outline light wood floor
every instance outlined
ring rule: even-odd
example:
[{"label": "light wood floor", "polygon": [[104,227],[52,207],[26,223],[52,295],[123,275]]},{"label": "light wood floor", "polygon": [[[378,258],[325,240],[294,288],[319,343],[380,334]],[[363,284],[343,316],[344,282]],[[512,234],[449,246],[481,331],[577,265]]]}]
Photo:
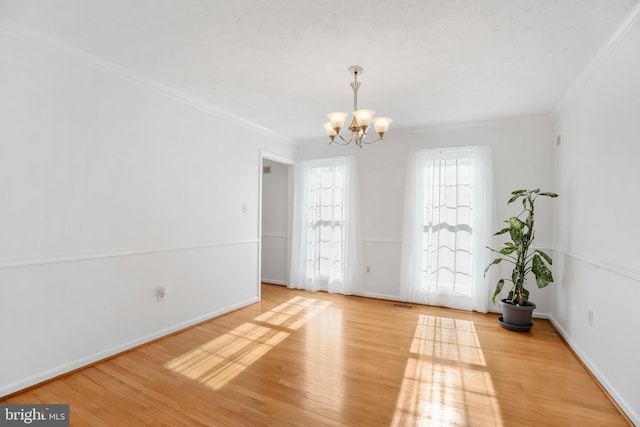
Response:
[{"label": "light wood floor", "polygon": [[546,321],[536,320],[531,333],[518,333],[501,329],[495,316],[415,305],[413,309],[393,307],[393,302],[291,290],[276,285],[263,285],[263,301],[9,398],[0,403],[70,403],[72,425],[153,425],[260,426],[264,425],[433,426],[463,425],[490,426],[607,426],[628,424]]}]

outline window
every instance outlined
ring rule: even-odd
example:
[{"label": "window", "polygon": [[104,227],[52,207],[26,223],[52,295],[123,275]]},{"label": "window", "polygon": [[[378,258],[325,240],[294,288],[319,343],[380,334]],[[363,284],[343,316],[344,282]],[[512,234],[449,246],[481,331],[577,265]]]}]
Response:
[{"label": "window", "polygon": [[357,220],[357,172],[355,159],[342,157],[303,162],[296,166],[293,243],[292,256],[291,287],[350,294],[360,286],[357,278],[359,254],[359,232]]},{"label": "window", "polygon": [[345,228],[346,222],[344,216],[344,191],[346,169],[345,164],[312,166],[309,170],[308,183],[308,197],[306,205],[306,230],[307,234],[306,245],[306,278],[320,277],[331,281],[344,279],[343,266],[343,249]]},{"label": "window", "polygon": [[424,207],[423,205],[422,285],[424,289],[442,290],[471,297],[472,253],[473,243],[472,206],[474,162],[468,153],[461,153],[453,158],[426,158],[423,170]]},{"label": "window", "polygon": [[403,287],[408,300],[463,309],[487,311],[488,296],[484,278],[485,249],[492,230],[492,212],[490,208],[493,204],[490,152],[487,148],[470,147],[438,150],[424,150],[413,154],[409,163],[405,210],[405,229],[403,247]]}]

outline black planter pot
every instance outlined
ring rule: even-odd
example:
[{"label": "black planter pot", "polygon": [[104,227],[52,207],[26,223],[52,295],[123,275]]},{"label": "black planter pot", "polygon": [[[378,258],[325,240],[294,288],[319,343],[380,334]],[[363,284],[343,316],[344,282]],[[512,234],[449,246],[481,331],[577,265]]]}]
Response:
[{"label": "black planter pot", "polygon": [[522,332],[529,332],[533,324],[531,321],[533,311],[536,307],[535,303],[529,302],[524,305],[515,305],[508,302],[510,300],[502,299],[500,305],[503,316],[498,319],[502,327],[510,330]]}]

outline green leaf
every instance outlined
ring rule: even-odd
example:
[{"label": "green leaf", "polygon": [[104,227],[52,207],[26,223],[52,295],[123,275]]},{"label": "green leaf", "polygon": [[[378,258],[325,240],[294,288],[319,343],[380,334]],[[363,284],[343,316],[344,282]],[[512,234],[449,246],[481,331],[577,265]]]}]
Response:
[{"label": "green leaf", "polygon": [[517,194],[517,195],[512,196],[509,200],[507,204],[511,204],[512,203],[522,196],[521,194]]},{"label": "green leaf", "polygon": [[544,192],[539,194],[542,196],[547,196],[553,198],[559,197],[558,196],[558,194],[550,192]]},{"label": "green leaf", "polygon": [[508,227],[506,228],[505,228],[495,233],[494,235],[500,235],[510,231],[510,228]]},{"label": "green leaf", "polygon": [[541,255],[546,261],[549,265],[552,265],[552,261],[551,257],[544,252],[540,250],[536,250],[535,252]]},{"label": "green leaf", "polygon": [[497,282],[497,284],[494,293],[492,297],[492,301],[495,305],[495,299],[501,291],[504,285],[504,280],[502,279]]},{"label": "green leaf", "polygon": [[536,190],[531,190],[530,193],[540,193],[540,189],[534,189]]},{"label": "green leaf", "polygon": [[516,249],[514,246],[509,246],[511,247],[505,247],[498,252],[504,255],[508,255],[513,253]]},{"label": "green leaf", "polygon": [[498,264],[502,261],[502,258],[496,258],[485,268],[484,273],[486,274],[487,272],[493,265]]},{"label": "green leaf", "polygon": [[510,217],[509,220],[510,229],[515,229],[513,228],[522,229],[524,225],[525,225],[523,221],[516,217]]},{"label": "green leaf", "polygon": [[532,271],[536,278],[536,283],[539,288],[545,288],[548,284],[553,282],[553,277],[551,272],[543,262],[541,257],[537,253],[533,258],[532,267]]},{"label": "green leaf", "polygon": [[509,229],[512,241],[517,245],[521,244],[523,239],[523,235],[522,230],[524,224],[521,220],[516,217],[512,217],[509,219],[510,229]]},{"label": "green leaf", "polygon": [[521,190],[516,190],[511,192],[512,195],[520,195],[526,193],[526,189],[519,189]]}]

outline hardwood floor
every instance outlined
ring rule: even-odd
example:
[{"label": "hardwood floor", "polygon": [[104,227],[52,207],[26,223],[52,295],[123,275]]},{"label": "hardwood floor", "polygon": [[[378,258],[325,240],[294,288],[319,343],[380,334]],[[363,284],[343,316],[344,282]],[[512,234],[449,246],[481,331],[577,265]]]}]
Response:
[{"label": "hardwood floor", "polygon": [[394,307],[394,302],[292,290],[273,285],[263,285],[263,301],[6,399],[1,403],[70,403],[72,425],[152,425],[261,426],[265,425],[430,426],[466,425],[485,426],[612,426],[629,425],[546,321],[537,319],[531,333],[516,333],[500,328],[495,316],[416,305],[413,309]]}]

